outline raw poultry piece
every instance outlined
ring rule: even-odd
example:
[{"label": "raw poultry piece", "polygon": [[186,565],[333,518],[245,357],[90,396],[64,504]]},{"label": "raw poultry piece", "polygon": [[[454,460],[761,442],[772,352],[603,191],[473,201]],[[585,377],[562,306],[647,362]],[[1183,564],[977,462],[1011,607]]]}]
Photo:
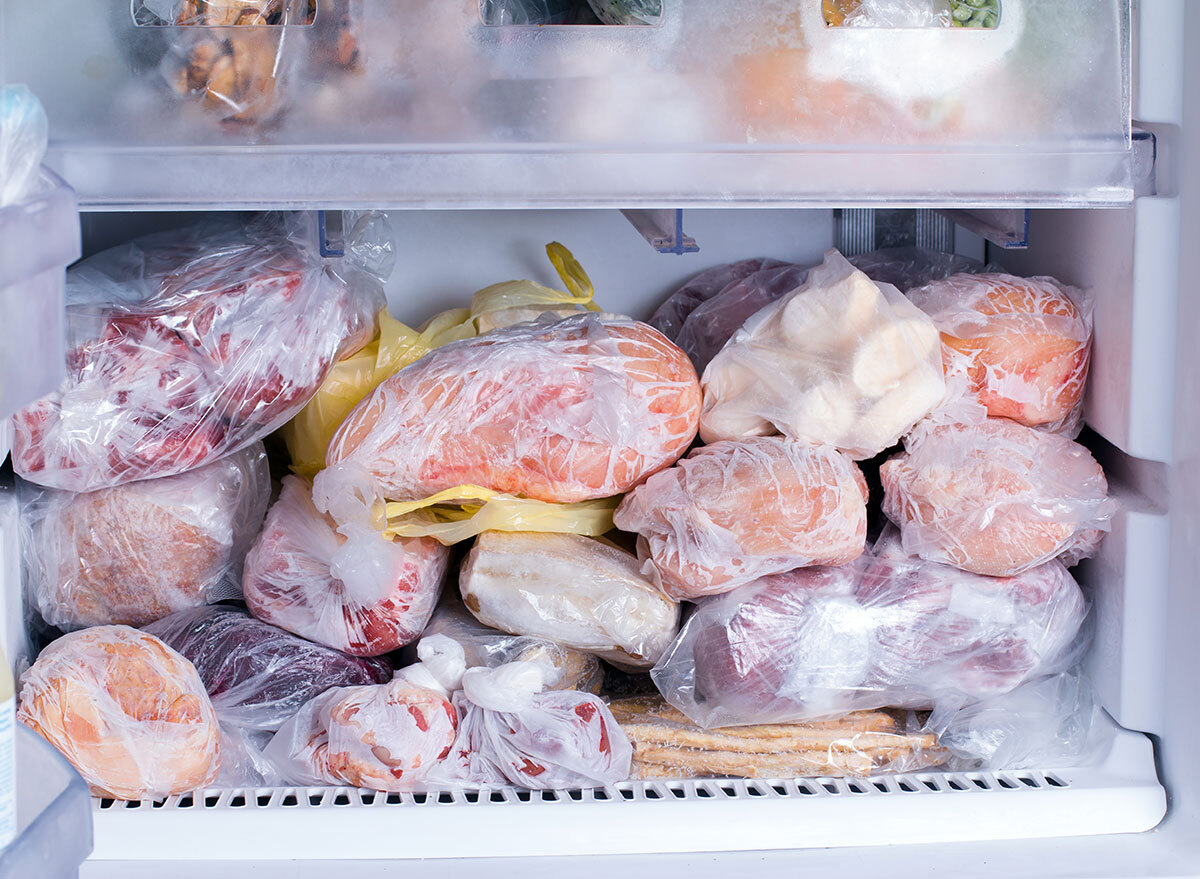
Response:
[{"label": "raw poultry piece", "polygon": [[266,455],[260,442],[189,473],[78,494],[20,483],[23,557],[25,561],[27,596],[46,622],[65,630],[107,624],[143,625],[177,611],[238,595],[245,552],[261,526],[271,491]]},{"label": "raw poultry piece", "polygon": [[459,582],[464,604],[481,622],[511,633],[546,638],[630,668],[650,668],[669,645],[678,628],[679,606],[640,573],[637,557],[607,542],[578,535],[488,531],[480,535],[461,568]]},{"label": "raw poultry piece", "polygon": [[962,377],[990,415],[1009,418],[1025,425],[1075,436],[1082,426],[1082,404],[1088,371],[1092,336],[1092,301],[1086,293],[1047,277],[1024,278],[994,274],[958,274],[908,292],[909,298],[932,318],[940,331],[947,378]]},{"label": "raw poultry piece", "polygon": [[835,250],[830,250],[821,266],[811,270],[802,286],[754,314],[711,361],[702,376],[704,403],[699,432],[706,442],[780,433],[802,442],[833,446],[858,459],[870,458],[896,442],[945,397],[938,333],[931,320],[893,287],[874,283]]},{"label": "raw poultry piece", "polygon": [[193,666],[156,637],[125,626],[100,626],[69,634],[48,645],[21,680],[18,719],[48,740],[76,767],[95,795],[130,800],[165,797],[213,784],[220,768],[219,729],[214,709]]},{"label": "raw poultry piece", "polygon": [[675,466],[650,478],[626,497],[613,517],[618,528],[637,533],[639,557],[652,563],[652,570],[667,593],[682,600],[730,591],[761,576],[809,565],[839,565],[857,558],[865,548],[867,486],[857,465],[834,448],[805,445],[782,437],[763,437],[699,447]]},{"label": "raw poultry piece", "polygon": [[609,708],[634,747],[632,777],[645,779],[714,777],[777,778],[863,776],[917,771],[937,766],[950,757],[933,734],[906,731],[904,720],[894,712],[854,712],[832,720],[785,724],[768,724],[704,730],[657,696],[614,701]]},{"label": "raw poultry piece", "polygon": [[981,424],[948,423],[920,429],[907,441],[907,450],[884,462],[880,472],[884,489],[883,512],[899,526],[906,552],[981,574],[1009,577],[1057,557],[1070,566],[1094,553],[1118,506],[1109,496],[1105,474],[1086,448],[1063,436],[1038,431],[1003,418],[989,418]]},{"label": "raw poultry piece", "polygon": [[634,321],[587,314],[552,322],[527,323],[442,346],[387,380],[350,413],[330,444],[326,463],[356,465],[371,475],[388,501],[416,500],[465,484],[552,502],[575,502],[618,495],[677,460],[695,436],[701,398],[695,372],[684,353],[651,327]]},{"label": "raw poultry piece", "polygon": [[449,560],[449,550],[433,538],[386,539],[380,534],[370,534],[352,542],[336,529],[334,521],[314,508],[310,483],[295,476],[284,478],[282,493],[267,515],[263,529],[247,556],[243,576],[243,589],[247,605],[256,617],[306,638],[357,656],[377,656],[417,640],[435,608]]}]

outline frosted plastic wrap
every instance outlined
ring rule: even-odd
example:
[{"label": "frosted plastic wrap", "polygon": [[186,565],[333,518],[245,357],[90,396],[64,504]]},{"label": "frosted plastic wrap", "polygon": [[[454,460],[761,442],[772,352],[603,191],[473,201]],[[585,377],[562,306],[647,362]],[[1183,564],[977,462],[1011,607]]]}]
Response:
[{"label": "frosted plastic wrap", "polygon": [[945,424],[915,431],[906,444],[907,450],[886,461],[879,470],[884,489],[883,512],[899,526],[907,552],[981,574],[1009,577],[1057,557],[1070,566],[1094,553],[1119,505],[1108,496],[1105,474],[1086,448],[1068,438],[1028,428],[1007,419],[991,418],[980,424]]},{"label": "frosted plastic wrap", "polygon": [[483,626],[456,600],[444,601],[435,612],[423,636],[443,635],[458,643],[463,649],[467,667],[495,667],[519,660],[542,660],[551,664],[558,672],[558,677],[548,688],[598,693],[603,681],[603,670],[596,656],[543,638],[510,634]]},{"label": "frosted plastic wrap", "polygon": [[563,789],[597,787],[628,779],[633,749],[603,700],[589,693],[543,689],[558,673],[544,661],[512,662],[496,668],[472,668],[463,675],[462,691],[454,697],[460,717],[459,733],[450,753],[431,778],[432,784],[448,786],[471,786],[509,784],[528,789]]},{"label": "frosted plastic wrap", "polygon": [[1086,614],[1086,601],[1064,565],[1054,561],[1013,578],[989,578],[903,555],[892,537],[885,536],[878,552],[852,565],[803,569],[765,577],[738,590],[702,602],[651,675],[664,698],[698,724],[707,727],[799,721],[833,717],[849,711],[893,707],[947,711],[1007,692],[1035,677],[1063,670],[1075,657],[1071,648]]},{"label": "frosted plastic wrap", "polygon": [[638,26],[656,25],[663,15],[663,0],[587,0],[588,4],[603,23],[609,25]]},{"label": "frosted plastic wrap", "polygon": [[677,341],[687,319],[697,308],[737,281],[744,279],[764,268],[783,265],[777,261],[761,258],[751,258],[739,262],[714,266],[694,276],[659,306],[650,319],[648,323],[673,341]]},{"label": "frosted plastic wrap", "polygon": [[380,281],[348,263],[325,262],[303,239],[295,225],[270,215],[245,225],[206,222],[184,230],[157,234],[91,257],[67,272],[68,375],[58,390],[14,415],[13,467],[24,479],[51,487],[81,492],[194,469],[249,445],[282,425],[308,401],[335,360],[369,342],[375,314],[383,304]]},{"label": "frosted plastic wrap", "polygon": [[434,610],[448,564],[449,550],[432,538],[387,539],[366,529],[351,540],[337,530],[333,521],[314,507],[309,483],[291,475],[284,479],[282,493],[267,515],[264,528],[246,557],[242,587],[247,605],[255,616],[303,637],[357,656],[377,656],[416,640]]},{"label": "frosted plastic wrap", "polygon": [[947,379],[962,377],[990,415],[1074,437],[1082,426],[1082,405],[1089,364],[1092,335],[1092,298],[1085,292],[1047,277],[1021,278],[1005,274],[958,274],[908,292],[911,300],[931,317],[940,331]]},{"label": "frosted plastic wrap", "polygon": [[384,658],[359,658],[307,641],[231,606],[210,606],[181,611],[148,626],[143,630],[156,636],[193,663],[222,723],[251,731],[276,730],[303,705],[330,688],[384,683],[392,678],[392,666]]},{"label": "frosted plastic wrap", "polygon": [[619,528],[639,534],[638,553],[669,595],[687,599],[727,592],[764,575],[813,564],[843,564],[860,556],[865,546],[867,523],[867,486],[859,468],[847,456],[830,447],[809,446],[780,437],[763,437],[734,442],[720,442],[696,449],[674,467],[652,477],[627,496],[613,517]]},{"label": "frosted plastic wrap", "polygon": [[260,442],[188,473],[79,494],[20,483],[22,542],[28,599],[47,622],[64,630],[107,624],[145,625],[176,611],[239,595],[244,555],[261,527],[271,491],[266,455]]},{"label": "frosted plastic wrap", "polygon": [[511,633],[550,639],[630,668],[650,668],[675,638],[680,608],[640,572],[636,556],[603,541],[575,535],[491,531],[480,535],[461,568],[459,582],[464,604],[483,623]]},{"label": "frosted plastic wrap", "polygon": [[441,347],[387,380],[350,413],[331,443],[326,463],[357,465],[371,475],[387,500],[408,501],[466,484],[552,502],[576,502],[620,494],[676,460],[695,436],[701,396],[694,371],[683,352],[645,323],[589,314],[558,321],[519,325]]},{"label": "frosted plastic wrap", "polygon": [[48,123],[45,111],[37,97],[24,85],[8,85],[0,88],[0,206],[13,204],[22,200],[32,191],[36,183],[39,168],[46,149],[48,136]]},{"label": "frosted plastic wrap", "polygon": [[895,443],[946,396],[938,334],[931,320],[891,285],[877,285],[834,250],[829,250],[822,265],[811,270],[804,285],[755,313],[709,363],[702,377],[704,403],[699,432],[706,442],[780,433],[803,442],[833,446],[860,460],[871,457]]},{"label": "frosted plastic wrap", "polygon": [[495,26],[518,25],[545,25],[578,23],[580,3],[576,0],[483,0],[480,9],[484,23]]},{"label": "frosted plastic wrap", "polygon": [[893,285],[906,294],[912,289],[959,274],[984,272],[986,268],[982,262],[961,255],[919,247],[894,247],[880,249],[848,257],[849,262],[876,282]]},{"label": "frosted plastic wrap", "polygon": [[101,626],[70,634],[50,644],[22,677],[17,718],[43,736],[75,766],[96,795],[127,799],[156,798],[201,788],[214,782],[220,769],[219,741],[220,733],[214,710],[193,665],[153,636],[125,626]]},{"label": "frosted plastic wrap", "polygon": [[771,724],[704,730],[656,696],[614,701],[609,708],[634,746],[633,777],[646,779],[669,778],[722,777],[773,778],[862,776],[919,771],[942,764],[951,756],[931,733],[908,730],[910,718],[903,712],[855,712],[833,720],[786,724]]}]

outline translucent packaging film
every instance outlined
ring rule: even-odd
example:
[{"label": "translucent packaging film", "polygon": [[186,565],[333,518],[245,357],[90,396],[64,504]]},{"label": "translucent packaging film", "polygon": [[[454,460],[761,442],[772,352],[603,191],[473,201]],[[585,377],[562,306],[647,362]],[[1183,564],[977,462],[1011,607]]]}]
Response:
[{"label": "translucent packaging film", "polygon": [[266,456],[261,443],[257,443],[188,473],[81,493],[42,488],[28,483],[20,483],[22,538],[27,600],[47,622],[64,630],[108,624],[145,625],[177,611],[239,595],[244,556],[263,522],[271,490]]},{"label": "translucent packaging film", "polygon": [[984,272],[987,267],[979,261],[954,253],[944,252],[922,247],[893,247],[879,249],[847,258],[850,263],[878,283],[889,284],[906,294],[912,289],[959,274]]}]

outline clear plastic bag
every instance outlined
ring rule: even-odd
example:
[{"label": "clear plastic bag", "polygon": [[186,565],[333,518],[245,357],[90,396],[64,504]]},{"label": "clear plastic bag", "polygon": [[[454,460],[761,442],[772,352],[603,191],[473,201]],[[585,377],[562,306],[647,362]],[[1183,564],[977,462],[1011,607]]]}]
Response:
[{"label": "clear plastic bag", "polygon": [[654,664],[670,644],[678,628],[679,609],[676,603],[664,596],[652,582],[640,574],[637,557],[602,540],[567,534],[486,532],[479,536],[460,569],[459,584],[465,606],[483,623],[513,634],[543,637],[597,655],[621,667],[646,669]]},{"label": "clear plastic bag", "polygon": [[765,268],[785,265],[777,261],[763,258],[751,258],[739,262],[715,266],[696,275],[663,302],[647,322],[673,341],[678,341],[679,335],[690,315],[702,304],[716,296],[729,286]]},{"label": "clear plastic bag", "polygon": [[877,283],[890,284],[906,294],[914,288],[945,279],[957,274],[986,272],[989,267],[978,261],[961,255],[919,247],[895,247],[880,249],[849,257],[849,262]]},{"label": "clear plastic bag", "polygon": [[576,0],[483,0],[481,11],[483,21],[489,25],[497,26],[514,25],[546,25],[578,23],[580,3]]},{"label": "clear plastic bag", "polygon": [[871,457],[895,443],[945,397],[939,336],[931,320],[891,285],[877,285],[834,250],[828,251],[821,266],[811,270],[804,285],[755,313],[708,364],[702,379],[704,402],[699,431],[705,442],[779,433],[807,443],[833,446],[860,460]]},{"label": "clear plastic bag", "polygon": [[384,683],[392,679],[392,665],[384,658],[358,658],[309,641],[254,618],[242,610],[222,605],[179,611],[144,628],[194,664],[222,724],[251,732],[275,731],[304,704],[330,688]]},{"label": "clear plastic bag", "polygon": [[521,661],[494,668],[471,668],[463,675],[462,690],[453,700],[459,713],[459,731],[452,750],[429,778],[431,786],[466,787],[509,784],[528,789],[563,789],[599,787],[629,778],[633,748],[603,701],[592,694],[544,688],[558,676],[555,668],[542,661]]},{"label": "clear plastic bag", "polygon": [[554,666],[560,676],[549,686],[554,689],[575,690],[598,693],[604,677],[599,660],[593,655],[543,638],[510,634],[483,626],[455,599],[443,599],[422,636],[444,635],[459,644],[463,649],[467,668],[480,667],[494,668],[511,662],[523,660],[544,660]]},{"label": "clear plastic bag", "polygon": [[0,86],[0,207],[22,201],[35,188],[41,162],[47,146],[48,121],[41,103],[26,86],[20,85]]},{"label": "clear plastic bag", "polygon": [[647,26],[658,24],[663,14],[662,0],[587,0],[588,4],[600,20],[606,25]]},{"label": "clear plastic bag", "polygon": [[1005,274],[982,274],[957,274],[908,292],[910,300],[930,316],[940,332],[947,380],[960,378],[991,416],[1009,418],[1025,425],[1075,437],[1082,427],[1082,406],[1090,358],[1093,301],[1090,294],[1047,277],[1021,278]]},{"label": "clear plastic bag", "polygon": [[309,484],[296,476],[285,477],[281,495],[268,512],[264,528],[246,558],[242,584],[246,602],[254,616],[306,638],[357,656],[377,656],[416,640],[434,611],[448,564],[449,550],[431,538],[387,539],[368,522],[350,520],[339,528],[315,507]]},{"label": "clear plastic bag", "polygon": [[[373,479],[376,493],[392,501],[412,501],[465,484],[550,502],[576,502],[608,497],[624,492],[650,474],[672,464],[694,439],[699,409],[699,386],[686,356],[652,328],[635,321],[587,314],[552,322],[526,323],[443,346],[388,379],[354,409],[334,436],[326,463],[352,465]],[[323,494],[344,494],[327,470],[316,477]]]},{"label": "clear plastic bag", "polygon": [[677,598],[688,599],[727,592],[767,574],[815,564],[843,564],[860,556],[865,548],[867,525],[867,486],[860,470],[849,458],[831,447],[810,446],[780,437],[764,437],[735,442],[721,442],[696,449],[674,467],[653,476],[626,496],[613,518],[619,528],[639,534],[638,553],[664,591]]},{"label": "clear plastic bag", "polygon": [[877,550],[852,565],[801,569],[768,577],[700,604],[669,651],[651,673],[665,699],[704,728],[833,718],[851,711],[892,707],[952,712],[968,704],[1009,692],[1029,680],[1066,669],[1077,658],[1074,643],[1087,612],[1086,600],[1065,567],[1056,560],[1012,578],[983,577],[904,555],[893,534],[885,534]]},{"label": "clear plastic bag", "polygon": [[21,529],[27,600],[48,623],[64,630],[114,623],[141,626],[177,611],[239,595],[243,559],[261,525],[272,491],[263,444],[256,444],[198,469],[175,476],[132,483],[80,494],[20,483]]},{"label": "clear plastic bag", "polygon": [[303,233],[302,220],[268,215],[244,225],[208,221],[184,230],[154,235],[88,258],[67,274],[68,375],[59,389],[16,414],[13,461],[17,473],[31,482],[74,491],[86,491],[193,469],[245,447],[284,424],[309,401],[335,361],[369,342],[373,317],[384,302],[380,279],[347,262],[324,261]]},{"label": "clear plastic bag", "polygon": [[69,634],[50,644],[22,677],[17,718],[49,741],[75,766],[96,795],[133,800],[164,797],[212,785],[220,769],[220,731],[215,711],[192,664],[153,636],[126,626],[101,626]]},{"label": "clear plastic bag", "polygon": [[1002,418],[989,418],[978,424],[943,423],[914,431],[906,442],[906,450],[883,463],[880,473],[884,491],[883,512],[899,526],[907,552],[977,573],[995,576],[1012,576],[1057,557],[1070,566],[1094,553],[1119,505],[1108,496],[1105,474],[1086,448],[1063,436],[1042,432]]}]

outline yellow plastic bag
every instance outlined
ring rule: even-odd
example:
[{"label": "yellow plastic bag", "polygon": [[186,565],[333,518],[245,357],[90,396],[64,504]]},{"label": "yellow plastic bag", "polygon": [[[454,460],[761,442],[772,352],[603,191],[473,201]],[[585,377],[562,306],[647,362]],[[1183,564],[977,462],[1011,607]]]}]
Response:
[{"label": "yellow plastic bag", "polygon": [[621,498],[610,498],[567,504],[549,503],[498,492],[478,486],[462,485],[414,502],[389,502],[384,506],[387,523],[383,532],[388,538],[430,536],[449,546],[489,530],[568,533],[595,536],[603,535],[614,527],[612,517]]}]

